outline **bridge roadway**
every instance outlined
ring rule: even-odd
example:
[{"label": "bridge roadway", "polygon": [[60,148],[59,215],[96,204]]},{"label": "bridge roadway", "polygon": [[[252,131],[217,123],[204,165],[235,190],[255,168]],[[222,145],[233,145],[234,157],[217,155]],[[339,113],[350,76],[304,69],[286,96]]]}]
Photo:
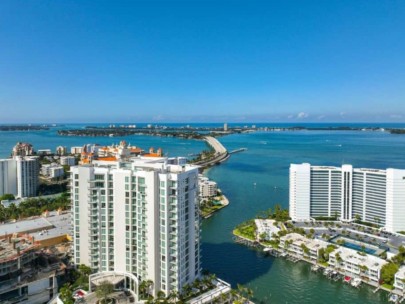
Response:
[{"label": "bridge roadway", "polygon": [[203,139],[215,150],[215,154],[214,158],[212,158],[205,160],[200,161],[194,164],[201,166],[202,167],[208,167],[222,162],[226,160],[230,157],[230,155],[225,147],[215,138],[210,136],[207,136]]}]

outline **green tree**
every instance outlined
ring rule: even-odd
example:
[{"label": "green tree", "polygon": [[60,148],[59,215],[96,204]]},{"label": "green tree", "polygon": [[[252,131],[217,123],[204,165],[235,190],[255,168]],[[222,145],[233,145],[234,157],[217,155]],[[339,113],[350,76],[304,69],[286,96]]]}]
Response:
[{"label": "green tree", "polygon": [[72,285],[68,283],[66,284],[64,284],[59,291],[59,295],[60,299],[65,303],[63,304],[74,304],[74,299],[72,298],[73,290]]},{"label": "green tree", "polygon": [[12,194],[5,194],[1,196],[0,197],[0,201],[5,200],[15,200],[15,196]]},{"label": "green tree", "polygon": [[142,281],[139,286],[139,291],[141,298],[147,299],[146,298],[150,297],[150,292],[153,285],[153,281],[149,280],[144,280],[146,281]]},{"label": "green tree", "polygon": [[382,266],[381,271],[381,279],[382,279],[384,283],[389,284],[393,286],[395,273],[399,270],[399,266],[396,264],[392,262],[391,262]]},{"label": "green tree", "polygon": [[107,298],[114,290],[114,285],[111,283],[107,281],[102,281],[96,289],[96,295],[99,300],[100,298],[100,303],[107,303]]}]

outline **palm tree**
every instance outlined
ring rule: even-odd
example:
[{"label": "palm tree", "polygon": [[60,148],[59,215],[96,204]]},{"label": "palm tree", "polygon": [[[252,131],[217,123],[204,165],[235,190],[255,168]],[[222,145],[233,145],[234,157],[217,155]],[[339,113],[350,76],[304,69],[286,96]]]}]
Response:
[{"label": "palm tree", "polygon": [[168,303],[168,301],[166,297],[166,295],[163,291],[159,290],[157,293],[157,297],[155,301],[155,303]]},{"label": "palm tree", "polygon": [[189,284],[185,284],[182,289],[182,293],[184,294],[186,298],[190,296],[192,291],[192,286]]},{"label": "palm tree", "polygon": [[244,289],[246,290],[246,295],[248,302],[249,302],[251,298],[252,298],[254,294],[252,289],[248,288]]},{"label": "palm tree", "polygon": [[108,281],[102,281],[99,285],[96,290],[96,297],[100,299],[100,303],[105,303],[107,302],[107,298],[114,290],[114,285]]},{"label": "palm tree", "polygon": [[141,297],[146,298],[149,296],[150,296],[150,290],[153,285],[153,281],[149,280],[144,280],[146,281],[142,281],[139,286],[139,292],[141,296]]}]

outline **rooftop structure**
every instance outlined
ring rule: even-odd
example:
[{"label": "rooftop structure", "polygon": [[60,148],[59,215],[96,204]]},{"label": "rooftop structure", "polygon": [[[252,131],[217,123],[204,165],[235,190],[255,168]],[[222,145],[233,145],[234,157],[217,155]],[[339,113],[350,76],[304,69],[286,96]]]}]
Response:
[{"label": "rooftop structure", "polygon": [[[0,239],[0,276],[1,280],[0,287],[0,297],[1,303],[11,304],[24,302],[31,303],[47,303],[56,294],[58,286],[57,277],[64,274],[65,266],[57,257],[46,253],[38,252],[39,244],[32,236],[13,234],[15,235]],[[42,271],[37,270],[38,265]]]},{"label": "rooftop structure", "polygon": [[54,211],[46,213],[47,217],[38,217],[0,225],[0,236],[11,236],[16,233],[21,234],[28,234],[36,239],[40,247],[51,246],[59,243],[70,238],[71,224],[71,216],[69,211],[65,213]]},{"label": "rooftop structure", "polygon": [[[17,258],[26,254],[28,254],[38,247],[39,243],[34,241],[34,237],[26,235],[19,236],[16,232],[13,236],[8,236],[6,239],[3,235],[0,241],[0,277],[5,274],[10,272],[10,269],[13,269],[14,266],[10,265],[15,263],[15,268],[17,269]],[[23,260],[24,262],[28,262],[31,260],[25,257]]]}]

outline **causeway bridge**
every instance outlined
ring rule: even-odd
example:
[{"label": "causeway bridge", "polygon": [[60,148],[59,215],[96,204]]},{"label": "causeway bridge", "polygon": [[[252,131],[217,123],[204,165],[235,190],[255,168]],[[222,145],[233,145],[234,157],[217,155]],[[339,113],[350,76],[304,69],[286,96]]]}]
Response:
[{"label": "causeway bridge", "polygon": [[205,159],[195,163],[195,164],[200,166],[203,167],[209,167],[220,163],[225,161],[234,153],[241,152],[247,150],[246,148],[242,148],[234,150],[230,152],[228,152],[226,148],[214,137],[210,136],[205,136],[204,139],[215,151],[214,157],[205,160]]}]

